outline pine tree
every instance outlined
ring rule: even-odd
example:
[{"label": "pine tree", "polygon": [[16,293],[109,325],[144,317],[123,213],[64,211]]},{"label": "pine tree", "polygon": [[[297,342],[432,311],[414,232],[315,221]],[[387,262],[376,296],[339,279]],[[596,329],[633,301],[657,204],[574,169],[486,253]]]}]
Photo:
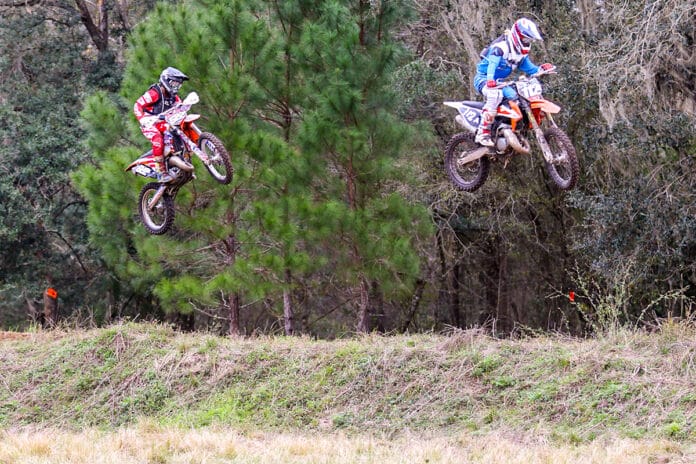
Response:
[{"label": "pine tree", "polygon": [[410,204],[397,193],[389,191],[393,181],[404,174],[398,168],[398,159],[408,137],[408,126],[397,120],[392,113],[394,98],[387,85],[400,56],[400,50],[391,39],[390,32],[406,8],[397,2],[348,1],[324,1],[319,6],[320,18],[305,30],[302,38],[306,79],[309,86],[307,108],[298,135],[304,154],[313,157],[313,164],[321,167],[331,180],[321,185],[319,192],[331,207],[325,209],[324,224],[330,224],[332,241],[326,244],[333,259],[332,266],[350,286],[357,287],[358,331],[370,331],[371,296],[375,302],[381,301],[381,294],[396,294],[410,287],[418,274],[419,259],[413,248],[413,237],[425,222],[425,210]]},{"label": "pine tree", "polygon": [[[195,183],[182,189],[177,198],[176,233],[169,237],[145,237],[135,223],[127,227],[137,238],[133,243],[138,253],[127,260],[140,262],[144,268],[129,266],[154,278],[154,292],[167,310],[186,313],[194,306],[207,313],[224,312],[232,334],[240,334],[240,308],[244,301],[268,298],[278,287],[274,269],[284,276],[294,264],[307,261],[292,255],[292,237],[279,240],[287,244],[279,248],[268,242],[266,230],[274,229],[273,214],[293,201],[278,195],[287,190],[288,174],[292,169],[284,160],[297,155],[287,147],[269,122],[257,116],[268,106],[269,96],[258,76],[266,76],[266,84],[275,77],[278,50],[268,31],[268,24],[253,17],[244,1],[221,1],[206,5],[205,9],[159,6],[150,18],[135,32],[122,92],[126,100],[133,101],[147,88],[143,83],[154,81],[160,69],[172,65],[187,72],[192,78],[183,88],[195,87],[203,103],[199,109],[206,116],[205,127],[221,137],[233,157],[235,179],[232,186],[219,186],[209,182],[203,170]],[[99,206],[107,196],[126,207],[135,205],[126,195],[116,193],[91,195],[92,211],[99,210],[96,216],[104,214]],[[131,132],[137,143],[145,148],[133,125]],[[170,49],[152,45],[163,41],[174,44]],[[121,155],[111,152],[118,164],[125,165]],[[101,166],[116,175],[116,171],[105,163]]]},{"label": "pine tree", "polygon": [[[118,180],[98,183],[93,169],[85,167],[79,181],[90,200],[91,227],[101,246],[115,252],[126,264],[117,272],[126,277],[141,274],[140,282],[149,282],[165,310],[185,313],[195,309],[228,320],[231,334],[240,334],[240,306],[271,307],[282,299],[285,333],[294,333],[292,295],[296,284],[336,270],[347,284],[359,286],[362,292],[360,330],[368,330],[368,295],[395,294],[406,289],[418,273],[418,257],[411,247],[411,236],[423,221],[423,211],[386,189],[400,174],[395,164],[408,129],[388,113],[391,95],[386,90],[389,74],[398,57],[397,49],[387,40],[386,23],[393,10],[355,10],[330,1],[269,3],[263,11],[240,0],[212,0],[200,9],[160,5],[134,33],[121,94],[126,102],[135,100],[164,66],[175,66],[192,76],[182,92],[193,89],[200,93],[204,126],[222,138],[232,155],[236,175],[232,186],[219,186],[207,180],[205,172],[177,195],[177,218],[173,235],[149,238],[131,218],[140,179],[124,179],[119,171],[135,153],[120,146],[115,150],[98,129],[116,118],[93,111],[92,133],[103,142],[93,147],[102,153],[101,174]],[[125,233],[118,244],[105,234],[109,211],[116,209],[122,214]],[[144,150],[148,147],[129,115],[128,137]]]}]

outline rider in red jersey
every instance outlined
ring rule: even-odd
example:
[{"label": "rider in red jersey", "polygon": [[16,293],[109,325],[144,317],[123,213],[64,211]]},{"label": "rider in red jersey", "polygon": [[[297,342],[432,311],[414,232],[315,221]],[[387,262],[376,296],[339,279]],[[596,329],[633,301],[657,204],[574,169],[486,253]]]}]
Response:
[{"label": "rider in red jersey", "polygon": [[133,110],[136,118],[139,122],[143,134],[152,144],[152,165],[158,173],[160,182],[168,182],[172,180],[172,176],[166,171],[164,160],[164,149],[163,134],[166,129],[166,123],[157,116],[169,109],[181,100],[177,94],[184,81],[190,79],[183,73],[174,67],[167,67],[160,75],[159,81],[151,86],[135,103]]}]

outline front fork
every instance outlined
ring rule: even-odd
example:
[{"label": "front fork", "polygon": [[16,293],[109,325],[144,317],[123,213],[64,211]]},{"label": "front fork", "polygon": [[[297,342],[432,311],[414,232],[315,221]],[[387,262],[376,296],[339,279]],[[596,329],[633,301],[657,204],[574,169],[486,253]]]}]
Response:
[{"label": "front fork", "polygon": [[[181,140],[183,141],[189,151],[195,154],[205,165],[209,165],[210,161],[208,157],[186,133],[186,132],[182,130],[176,129],[177,130]],[[201,132],[195,124],[191,123],[190,126],[193,131],[200,137]]]},{"label": "front fork", "polygon": [[176,198],[179,189],[182,185],[186,183],[185,181],[179,182],[176,180],[171,183],[165,184],[161,184],[147,205],[147,210],[152,211],[159,203],[161,199],[165,194],[169,195],[172,199]]},{"label": "front fork", "polygon": [[190,151],[194,153],[206,166],[210,163],[208,156],[191,140],[187,137],[185,141]]},{"label": "front fork", "polygon": [[166,191],[167,187],[167,185],[162,183],[152,198],[148,203],[147,207],[148,211],[152,211],[154,208],[159,202]]},{"label": "front fork", "polygon": [[[553,163],[554,157],[553,153],[544,135],[543,131],[539,125],[528,103],[524,105],[524,110],[526,113],[536,137],[544,158],[548,163]],[[552,115],[545,115],[550,118]],[[552,119],[551,120],[552,124],[555,124]]]}]

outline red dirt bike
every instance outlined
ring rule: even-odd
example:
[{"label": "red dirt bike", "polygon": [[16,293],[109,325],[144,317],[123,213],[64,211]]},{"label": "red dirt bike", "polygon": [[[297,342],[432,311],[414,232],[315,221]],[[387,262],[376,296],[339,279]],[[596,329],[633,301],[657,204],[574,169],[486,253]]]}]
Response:
[{"label": "red dirt bike", "polygon": [[[152,182],[145,185],[141,190],[139,196],[139,216],[144,226],[151,234],[160,235],[168,231],[173,223],[175,214],[174,199],[181,187],[195,178],[194,166],[191,162],[192,154],[202,161],[206,169],[218,183],[228,184],[232,181],[233,171],[229,155],[222,142],[213,134],[201,131],[194,122],[201,116],[197,114],[187,114],[191,106],[199,102],[199,96],[193,91],[181,102],[159,115],[167,124],[168,128],[164,134],[164,154],[166,167],[173,180],[166,183]],[[151,150],[142,155],[125,169],[143,177],[159,179]]]},{"label": "red dirt bike", "polygon": [[[445,168],[451,181],[460,189],[469,192],[473,192],[483,185],[488,176],[491,162],[502,162],[504,168],[513,156],[530,154],[531,149],[529,138],[534,135],[543,156],[547,171],[554,182],[561,190],[570,190],[575,187],[579,176],[579,164],[575,149],[567,134],[554,122],[552,115],[561,111],[559,106],[543,98],[541,84],[537,77],[520,76],[516,81],[499,82],[496,88],[501,89],[508,86],[513,86],[519,96],[519,100],[504,99],[499,107],[497,116],[490,129],[494,147],[483,147],[473,142],[480,121],[483,103],[477,101],[443,102],[447,106],[457,109],[459,114],[454,118],[457,123],[469,132],[456,133],[448,142],[445,152]],[[555,73],[555,67],[547,71],[541,70],[536,76]]]}]

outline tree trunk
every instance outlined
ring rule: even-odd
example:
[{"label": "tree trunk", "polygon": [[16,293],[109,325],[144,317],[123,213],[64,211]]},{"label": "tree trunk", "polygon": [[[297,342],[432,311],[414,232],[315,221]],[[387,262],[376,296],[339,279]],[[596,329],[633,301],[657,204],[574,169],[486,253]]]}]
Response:
[{"label": "tree trunk", "polygon": [[497,263],[498,275],[497,277],[496,316],[499,328],[506,332],[511,331],[515,324],[511,319],[510,308],[508,294],[508,274],[507,270],[508,264],[508,255],[504,243],[498,243]]},{"label": "tree trunk", "polygon": [[484,304],[479,313],[479,325],[483,326],[489,323],[495,322],[497,315],[496,311],[498,306],[498,280],[500,273],[498,266],[499,262],[497,258],[498,254],[498,238],[492,238],[485,246],[487,259],[481,269],[483,282],[485,293],[485,299]]},{"label": "tree trunk", "polygon": [[453,267],[452,280],[452,289],[450,305],[451,322],[454,327],[462,327],[460,313],[460,272],[462,264],[461,262],[457,262]]},{"label": "tree trunk", "polygon": [[438,325],[441,325],[444,321],[445,317],[443,315],[444,309],[449,303],[449,292],[447,280],[447,258],[445,252],[445,247],[441,229],[436,232],[437,249],[439,260],[438,293],[437,302],[434,311],[435,320]]},{"label": "tree trunk", "polygon": [[[241,334],[240,327],[240,297],[239,293],[235,291],[228,297],[228,308],[229,312],[228,316],[229,322],[229,335],[233,337],[237,337]],[[232,234],[223,241],[228,259],[229,266],[234,266],[236,259],[236,255],[238,247],[238,243],[234,234]],[[231,223],[235,223],[235,218],[233,214],[230,214],[229,219]]]},{"label": "tree trunk", "polygon": [[25,295],[25,300],[27,304],[27,310],[30,317],[33,323],[42,322],[42,314],[40,314],[33,301],[32,301],[27,297]]},{"label": "tree trunk", "polygon": [[363,276],[360,283],[360,293],[359,316],[358,320],[357,331],[361,333],[368,333],[370,329],[369,324],[369,285],[365,277]]},{"label": "tree trunk", "polygon": [[372,295],[370,299],[370,302],[373,308],[371,312],[375,315],[376,321],[377,331],[381,333],[386,333],[386,327],[385,322],[386,316],[384,306],[384,300],[379,283],[373,280],[372,285]]},{"label": "tree trunk", "polygon": [[238,293],[234,292],[229,299],[229,335],[232,337],[239,337],[241,333],[240,328],[240,298]]},{"label": "tree trunk", "polygon": [[294,310],[292,304],[292,298],[290,285],[292,278],[290,270],[286,268],[285,277],[285,281],[286,287],[283,292],[284,327],[285,331],[285,335],[289,336],[294,335],[295,328],[294,325]]},{"label": "tree trunk", "polygon": [[43,327],[47,328],[51,328],[55,327],[56,322],[57,318],[57,294],[54,289],[50,288],[44,293],[43,304]]},{"label": "tree trunk", "polygon": [[102,53],[108,50],[109,43],[108,14],[107,6],[105,0],[97,0],[96,5],[97,11],[96,22],[90,11],[88,4],[83,0],[75,0],[75,3],[80,13],[81,20],[88,32],[92,41],[100,53]]},{"label": "tree trunk", "polygon": [[417,311],[420,304],[425,286],[426,281],[420,278],[416,281],[416,287],[413,295],[411,301],[407,315],[406,319],[403,324],[401,330],[402,333],[405,333],[408,329]]}]

